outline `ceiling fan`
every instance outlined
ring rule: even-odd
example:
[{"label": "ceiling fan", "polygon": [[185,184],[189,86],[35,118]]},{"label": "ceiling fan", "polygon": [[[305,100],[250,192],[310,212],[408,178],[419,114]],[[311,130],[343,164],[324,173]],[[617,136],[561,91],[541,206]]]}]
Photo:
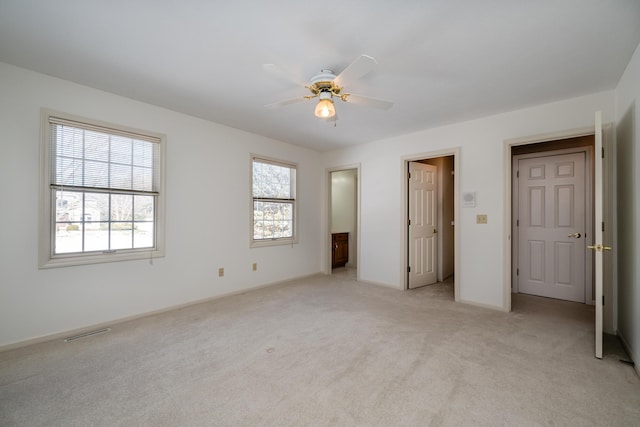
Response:
[{"label": "ceiling fan", "polygon": [[374,69],[377,62],[371,56],[361,55],[339,74],[335,75],[332,70],[324,69],[310,79],[309,83],[301,83],[296,79],[288,76],[273,64],[265,64],[264,68],[268,71],[278,74],[307,88],[312,94],[266,105],[267,108],[279,107],[315,98],[319,99],[315,109],[315,116],[333,121],[337,119],[334,102],[334,98],[338,98],[344,102],[387,110],[393,106],[393,102],[349,93],[342,91],[349,83],[362,77]]}]

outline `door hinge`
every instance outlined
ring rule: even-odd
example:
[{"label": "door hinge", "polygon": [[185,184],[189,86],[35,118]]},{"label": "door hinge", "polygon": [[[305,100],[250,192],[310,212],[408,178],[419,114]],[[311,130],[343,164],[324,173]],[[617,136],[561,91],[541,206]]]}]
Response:
[{"label": "door hinge", "polygon": [[411,172],[408,172],[408,178],[410,181],[411,177]]},{"label": "door hinge", "polygon": [[410,273],[411,269],[411,268],[409,265],[407,268],[407,272]]},{"label": "door hinge", "polygon": [[602,222],[602,232],[606,231],[605,230],[605,224],[606,223]]},{"label": "door hinge", "polygon": [[408,220],[408,224],[410,227],[411,223],[411,221],[409,218]]},{"label": "door hinge", "polygon": [[605,158],[605,151],[604,147],[601,147],[602,154],[602,158]]},{"label": "door hinge", "polygon": [[602,295],[602,304],[604,307],[605,303],[605,297],[606,296]]},{"label": "door hinge", "polygon": [[519,276],[519,268],[517,268],[516,271],[516,275]]},{"label": "door hinge", "polygon": [[516,226],[519,227],[519,220],[520,219],[516,220]]},{"label": "door hinge", "polygon": [[516,171],[516,177],[519,178],[519,171],[520,170]]}]

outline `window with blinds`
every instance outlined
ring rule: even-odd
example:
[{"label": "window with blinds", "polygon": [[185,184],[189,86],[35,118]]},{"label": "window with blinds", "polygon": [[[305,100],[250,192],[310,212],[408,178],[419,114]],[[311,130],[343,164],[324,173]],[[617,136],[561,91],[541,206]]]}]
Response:
[{"label": "window with blinds", "polygon": [[159,250],[159,238],[158,229],[161,174],[161,155],[162,137],[135,132],[110,125],[103,125],[48,114],[46,122],[46,147],[48,170],[46,187],[50,204],[49,220],[50,230],[49,259],[68,260],[73,257],[91,256],[99,262],[109,260],[105,256],[118,254],[117,260],[127,259],[127,254]]},{"label": "window with blinds", "polygon": [[252,202],[253,206],[252,223],[252,245],[257,246],[273,244],[293,243],[297,241],[296,231],[296,165],[279,161],[252,156]]}]

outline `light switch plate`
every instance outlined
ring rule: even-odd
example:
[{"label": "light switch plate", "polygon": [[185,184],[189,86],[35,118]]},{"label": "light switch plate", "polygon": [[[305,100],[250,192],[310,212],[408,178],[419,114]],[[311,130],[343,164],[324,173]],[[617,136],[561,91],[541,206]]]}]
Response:
[{"label": "light switch plate", "polygon": [[476,216],[476,220],[477,224],[487,224],[488,219],[486,214],[479,214],[477,215]]}]

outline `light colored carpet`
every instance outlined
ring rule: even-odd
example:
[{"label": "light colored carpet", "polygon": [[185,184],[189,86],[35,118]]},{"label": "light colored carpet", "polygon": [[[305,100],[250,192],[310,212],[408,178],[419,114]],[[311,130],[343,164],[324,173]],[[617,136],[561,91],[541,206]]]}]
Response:
[{"label": "light colored carpet", "polygon": [[615,426],[640,425],[640,380],[631,367],[618,362],[623,355],[615,339],[606,340],[604,361],[593,358],[593,307],[521,295],[515,296],[512,314],[453,303],[451,282],[404,292],[355,282],[353,270],[343,269],[332,276],[316,276],[117,325],[108,333],[65,343],[59,340],[0,353],[0,426],[251,426],[385,426],[404,425]]}]

